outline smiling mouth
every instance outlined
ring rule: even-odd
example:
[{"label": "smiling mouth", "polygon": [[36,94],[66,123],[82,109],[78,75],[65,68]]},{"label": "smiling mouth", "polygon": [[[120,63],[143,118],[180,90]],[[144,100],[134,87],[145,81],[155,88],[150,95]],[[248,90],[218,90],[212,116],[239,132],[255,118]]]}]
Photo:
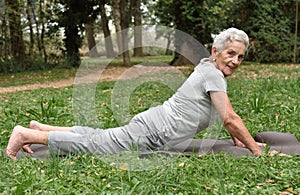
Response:
[{"label": "smiling mouth", "polygon": [[227,66],[229,69],[234,70],[234,67],[228,66]]}]

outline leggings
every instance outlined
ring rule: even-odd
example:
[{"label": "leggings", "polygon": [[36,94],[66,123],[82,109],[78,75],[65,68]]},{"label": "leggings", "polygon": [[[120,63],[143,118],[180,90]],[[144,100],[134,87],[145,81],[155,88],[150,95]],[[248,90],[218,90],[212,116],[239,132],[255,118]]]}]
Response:
[{"label": "leggings", "polygon": [[59,155],[75,154],[80,153],[90,153],[98,155],[107,154],[113,154],[118,153],[122,151],[137,150],[141,151],[158,149],[163,148],[164,142],[160,134],[165,132],[154,131],[148,128],[142,123],[137,120],[133,120],[127,125],[123,126],[104,130],[81,126],[73,126],[70,132],[52,131],[49,132],[48,141],[48,146],[51,151]]}]

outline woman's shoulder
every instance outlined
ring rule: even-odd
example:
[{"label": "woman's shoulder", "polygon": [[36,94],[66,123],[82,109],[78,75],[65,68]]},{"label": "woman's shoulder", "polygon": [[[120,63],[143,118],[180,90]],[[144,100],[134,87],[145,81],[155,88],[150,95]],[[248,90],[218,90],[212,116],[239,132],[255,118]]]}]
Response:
[{"label": "woman's shoulder", "polygon": [[214,75],[223,76],[222,72],[216,68],[214,64],[211,62],[209,58],[205,58],[201,60],[199,64],[195,67],[195,70],[200,72],[207,76],[208,75]]}]

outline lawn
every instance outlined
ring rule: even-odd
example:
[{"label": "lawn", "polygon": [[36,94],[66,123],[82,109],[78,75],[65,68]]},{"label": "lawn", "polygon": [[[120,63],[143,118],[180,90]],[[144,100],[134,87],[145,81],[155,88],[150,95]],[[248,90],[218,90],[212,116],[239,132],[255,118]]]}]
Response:
[{"label": "lawn", "polygon": [[[263,155],[259,157],[246,157],[236,158],[223,154],[183,157],[177,156],[167,157],[158,155],[148,159],[140,159],[132,154],[125,153],[118,155],[108,155],[101,158],[91,155],[68,156],[64,158],[54,157],[42,160],[30,158],[21,159],[15,162],[0,155],[0,194],[100,194],[104,193],[113,194],[233,194],[300,194],[300,156],[284,157]],[[172,95],[174,89],[168,85],[171,78],[175,78],[177,86],[181,81],[171,73],[160,77],[155,82],[150,79],[136,87],[128,97],[121,92],[138,82],[130,80],[119,82],[102,82],[97,85],[95,91],[95,121],[84,120],[73,113],[73,87],[41,89],[0,94],[0,150],[5,149],[12,128],[18,124],[26,126],[30,120],[37,120],[54,125],[90,124],[102,128],[115,127],[129,119],[133,115],[162,102]],[[252,135],[265,131],[291,132],[300,140],[300,117],[300,65],[270,64],[254,64],[248,62],[241,66],[234,76],[228,79],[229,95],[235,111],[241,116]],[[118,96],[127,97],[128,107],[123,112],[119,113],[118,106]],[[227,132],[222,130],[219,137],[224,138],[230,138]],[[204,130],[196,137],[204,137],[208,134]],[[1,76],[0,79],[6,79],[10,76]],[[62,72],[62,79],[67,75]],[[184,75],[190,74],[186,70]],[[39,73],[36,77],[31,79],[39,78]],[[58,72],[55,76],[60,77]]]}]

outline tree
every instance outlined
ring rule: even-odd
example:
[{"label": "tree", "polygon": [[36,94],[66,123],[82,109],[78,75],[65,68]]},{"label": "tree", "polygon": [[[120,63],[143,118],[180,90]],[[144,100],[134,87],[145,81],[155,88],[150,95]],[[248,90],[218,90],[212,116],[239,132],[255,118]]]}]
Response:
[{"label": "tree", "polygon": [[297,41],[298,34],[298,30],[299,14],[299,2],[300,1],[296,0],[295,9],[296,10],[295,17],[295,27],[294,46],[293,61],[293,63],[296,63],[297,59],[296,61],[297,55],[297,45],[298,39]]},{"label": "tree", "polygon": [[96,43],[94,35],[94,25],[91,23],[85,23],[84,25],[87,39],[89,51],[89,57],[98,57],[98,55],[99,55],[97,50]]},{"label": "tree", "polygon": [[23,34],[21,25],[21,21],[20,8],[19,1],[11,0],[6,0],[6,2],[8,17],[9,23],[10,39],[11,53],[14,59],[20,62],[24,59],[25,55],[25,50],[23,38]]},{"label": "tree", "polygon": [[34,51],[34,41],[35,43],[34,38],[33,26],[32,22],[33,24],[32,20],[33,22],[32,13],[32,9],[31,0],[28,0],[27,2],[27,6],[26,11],[29,28],[30,34],[29,54],[30,55],[32,55]]},{"label": "tree", "polygon": [[[169,7],[170,3],[170,0],[165,0],[167,1],[148,2],[148,12],[144,14],[147,21],[152,25],[157,25],[156,30],[156,38],[163,37],[167,40],[166,50],[165,51],[165,55],[169,55],[173,53],[174,52],[170,50],[170,46],[173,41],[174,41],[174,37],[173,35],[175,30],[174,19],[175,16],[169,11],[167,11],[166,7]],[[166,28],[161,28],[159,27],[160,25],[169,27],[167,31]]]},{"label": "tree", "polygon": [[[209,45],[212,41],[211,34],[215,34],[226,28],[235,27],[242,29],[250,36],[252,46],[247,57],[248,60],[263,62],[291,62],[293,57],[293,53],[292,49],[295,42],[293,38],[296,33],[298,38],[299,33],[295,32],[295,24],[300,22],[295,22],[295,9],[294,2],[287,0],[235,0],[204,0],[198,1],[194,0],[190,1],[160,0],[156,0],[155,14],[159,19],[159,23],[165,25],[181,30],[189,34],[203,44]],[[171,64],[178,65],[188,63],[180,54],[182,49],[190,52],[195,50],[188,41],[182,41],[182,37],[175,35],[175,40],[176,54]],[[195,56],[199,55],[196,52]]]},{"label": "tree", "polygon": [[120,4],[120,0],[112,0],[112,11],[114,22],[116,34],[116,35],[118,50],[119,55],[122,51],[122,37],[120,32],[122,31],[121,26],[121,19],[120,6],[119,8]]},{"label": "tree", "polygon": [[[252,61],[265,62],[292,62],[292,50],[293,42],[295,10],[294,3],[288,0],[259,0],[253,1],[241,0],[231,5],[231,24],[246,31],[251,39],[252,45],[248,54],[247,59]],[[243,14],[234,15],[233,13],[237,13],[239,11],[243,13]]]},{"label": "tree", "polygon": [[104,35],[105,41],[106,52],[106,56],[107,58],[111,58],[115,56],[114,52],[113,47],[111,36],[110,30],[109,27],[109,21],[107,15],[106,16],[105,2],[104,0],[100,0],[100,5],[99,3],[100,9],[101,19],[101,23]]},{"label": "tree", "polygon": [[115,26],[116,29],[117,39],[119,50],[119,54],[121,54],[122,55],[123,61],[124,66],[131,66],[130,59],[130,57],[128,47],[128,33],[131,15],[130,8],[130,3],[126,0],[112,0],[113,13]]},{"label": "tree", "polygon": [[62,26],[64,26],[65,30],[65,36],[66,36],[64,40],[66,48],[67,56],[67,62],[70,66],[77,67],[80,65],[80,61],[79,48],[80,48],[82,43],[82,39],[79,34],[79,30],[81,22],[80,21],[78,17],[80,16],[80,7],[82,7],[82,5],[80,5],[80,1],[75,1],[69,0],[71,1],[66,1],[66,10],[64,13],[64,17],[62,21],[61,22]]},{"label": "tree", "polygon": [[238,0],[234,1],[230,0],[220,0],[216,1],[210,0],[206,0],[206,4],[209,6],[208,13],[211,17],[209,18],[210,24],[215,26],[218,28],[212,28],[212,33],[216,33],[223,29],[230,27],[236,27],[245,31],[249,35],[251,46],[246,59],[248,60],[262,62],[291,62],[292,56],[292,49],[293,42],[292,38],[295,30],[295,7],[293,2],[289,0]]},{"label": "tree", "polygon": [[81,36],[81,33],[84,29],[84,24],[93,22],[100,10],[94,10],[94,6],[98,5],[98,1],[94,0],[79,1],[71,0],[58,0],[59,4],[65,8],[58,10],[56,19],[54,21],[58,22],[58,26],[63,27],[65,35],[64,41],[66,49],[66,58],[67,66],[74,67],[78,67],[80,64],[80,59],[79,48],[81,47],[82,43],[83,36]]},{"label": "tree", "polygon": [[9,50],[10,52],[9,46],[10,46],[7,40],[8,40],[7,18],[7,14],[5,2],[2,1],[1,4],[1,31],[0,44],[1,46],[0,51],[0,55],[2,58],[2,60],[7,60],[7,59],[9,55]]},{"label": "tree", "polygon": [[[43,11],[45,6],[43,1],[41,0],[37,3],[36,1],[28,0],[27,1],[27,7],[26,11],[28,23],[30,31],[30,37],[29,56],[36,57],[36,55],[34,50],[35,48],[35,43],[37,43],[38,54],[39,56],[43,56],[44,60],[44,62],[47,62],[47,55],[45,46],[44,41],[45,29],[45,25],[44,20],[46,19],[45,16],[44,11]],[[34,34],[33,24],[35,27],[35,32]],[[37,16],[37,11],[35,10],[38,10],[38,14]]]},{"label": "tree", "polygon": [[121,24],[122,48],[122,53],[124,66],[131,66],[129,50],[128,43],[128,32],[130,23],[131,15],[131,11],[130,6],[128,0],[120,0],[120,4],[119,8],[120,8],[121,20]]},{"label": "tree", "polygon": [[134,22],[134,52],[133,56],[139,57],[143,56],[142,38],[142,17],[141,4],[141,0],[132,0],[132,7]]},{"label": "tree", "polygon": [[[46,15],[44,11],[44,8],[42,0],[40,0],[39,4],[40,18],[41,31],[40,38],[37,39],[39,44],[39,48],[40,54],[41,52],[44,58],[44,62],[47,63],[47,54],[44,40],[45,34],[45,22],[43,21],[47,20]],[[37,24],[38,26],[38,22],[36,22]],[[44,3],[47,4],[47,2]]]},{"label": "tree", "polygon": [[[155,11],[155,15],[159,18],[162,25],[168,26],[176,28],[175,35],[174,45],[176,50],[174,58],[170,64],[172,65],[193,64],[197,64],[201,58],[207,56],[207,53],[203,49],[199,43],[205,44],[211,42],[211,38],[210,34],[211,30],[208,22],[206,22],[205,8],[203,5],[203,1],[182,1],[170,0],[166,1],[162,0],[158,0],[156,6],[154,6]],[[199,41],[196,44],[194,39],[190,39],[189,35]],[[187,55],[189,59],[186,58]]]},{"label": "tree", "polygon": [[[130,57],[128,49],[128,28],[134,27],[134,43],[133,56],[143,56],[141,26],[151,19],[158,25],[168,26],[171,30],[156,33],[166,37],[169,41],[169,45],[173,41],[176,48],[174,59],[170,64],[179,65],[188,63],[197,64],[200,58],[207,56],[205,49],[198,47],[200,42],[208,48],[212,42],[211,34],[215,34],[228,27],[237,27],[247,32],[251,40],[251,46],[246,59],[251,61],[268,62],[299,62],[300,55],[299,51],[299,16],[297,12],[299,0],[193,0],[187,1],[179,0],[156,0],[152,1],[138,0],[87,0],[83,1],[69,0],[28,0],[24,1],[16,0],[3,0],[1,5],[0,53],[1,57],[0,66],[0,71],[19,71],[31,69],[41,69],[45,67],[54,67],[62,63],[62,59],[67,59],[69,67],[77,67],[80,63],[79,49],[82,45],[84,30],[89,38],[89,48],[95,48],[95,44],[93,28],[97,18],[101,18],[101,26],[105,39],[105,45],[108,57],[114,57],[114,53],[110,34],[109,23],[112,15],[116,31],[119,53],[123,58],[124,65],[130,66]],[[110,5],[112,14],[107,13],[110,9],[105,10]],[[147,13],[142,10],[151,11]]]}]

